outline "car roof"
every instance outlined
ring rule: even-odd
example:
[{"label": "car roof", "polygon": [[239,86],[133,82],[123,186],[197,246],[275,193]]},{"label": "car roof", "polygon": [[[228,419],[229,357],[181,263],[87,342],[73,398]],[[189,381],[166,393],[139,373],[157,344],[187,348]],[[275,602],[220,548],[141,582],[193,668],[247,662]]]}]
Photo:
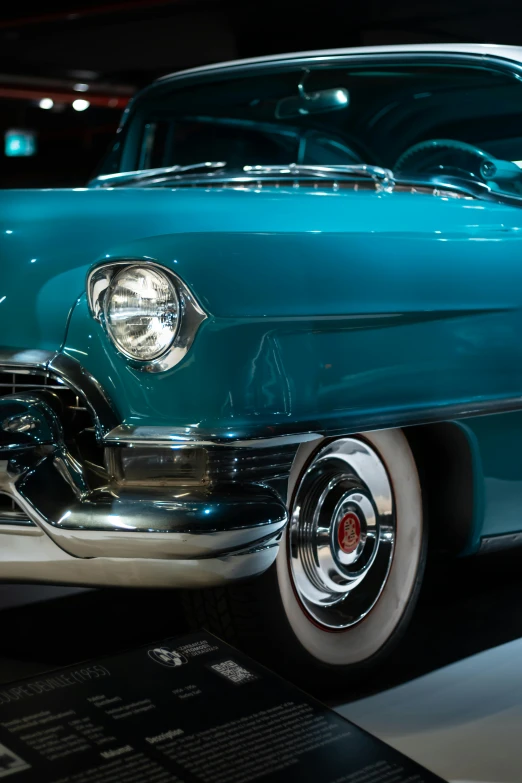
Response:
[{"label": "car roof", "polygon": [[338,57],[357,55],[408,53],[419,53],[428,54],[432,53],[461,54],[488,57],[493,57],[522,63],[522,47],[496,44],[462,43],[435,43],[431,44],[414,44],[367,46],[277,54],[260,57],[216,63],[192,68],[166,75],[157,80],[154,84],[198,74],[213,73],[220,70],[234,69],[252,66],[297,60],[334,59]]}]

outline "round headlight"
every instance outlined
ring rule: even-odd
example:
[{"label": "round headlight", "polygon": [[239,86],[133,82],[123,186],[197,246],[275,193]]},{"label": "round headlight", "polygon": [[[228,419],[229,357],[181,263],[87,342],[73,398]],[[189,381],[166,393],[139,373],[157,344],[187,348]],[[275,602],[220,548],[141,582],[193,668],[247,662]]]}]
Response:
[{"label": "round headlight", "polygon": [[137,266],[123,268],[112,280],[105,301],[105,317],[108,330],[118,349],[127,356],[136,360],[149,361],[159,357],[170,347],[177,333],[180,317],[179,299],[175,288],[168,276],[156,269]]}]

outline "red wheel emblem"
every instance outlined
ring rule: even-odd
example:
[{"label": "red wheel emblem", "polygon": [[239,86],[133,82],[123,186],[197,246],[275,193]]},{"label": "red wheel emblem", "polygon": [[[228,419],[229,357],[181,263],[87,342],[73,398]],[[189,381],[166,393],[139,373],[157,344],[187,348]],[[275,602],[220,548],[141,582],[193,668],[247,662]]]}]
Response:
[{"label": "red wheel emblem", "polygon": [[361,524],[357,515],[352,512],[348,512],[340,521],[338,529],[338,540],[339,546],[344,553],[349,554],[353,553],[356,549],[361,539]]}]

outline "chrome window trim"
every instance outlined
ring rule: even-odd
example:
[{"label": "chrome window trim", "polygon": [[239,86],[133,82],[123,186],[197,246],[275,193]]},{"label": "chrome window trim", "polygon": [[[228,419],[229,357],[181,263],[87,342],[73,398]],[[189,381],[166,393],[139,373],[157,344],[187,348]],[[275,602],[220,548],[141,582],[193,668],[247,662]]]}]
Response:
[{"label": "chrome window trim", "polygon": [[[301,66],[306,67],[312,64],[320,68],[335,66],[366,64],[370,61],[377,64],[383,60],[394,64],[410,62],[415,59],[427,63],[431,62],[446,61],[450,64],[475,65],[494,68],[499,71],[512,74],[517,78],[522,78],[522,46],[520,60],[490,50],[472,52],[456,48],[445,50],[424,48],[420,51],[413,48],[384,48],[376,51],[371,47],[291,54],[248,60],[241,60],[201,67],[166,75],[151,83],[132,97],[122,115],[118,133],[126,130],[132,116],[144,98],[157,91],[161,94],[165,87],[182,87],[186,84],[214,81],[228,77],[240,76],[249,72],[270,72],[277,69],[286,71]],[[87,184],[92,187],[99,177],[95,177]]]},{"label": "chrome window trim", "polygon": [[167,74],[155,80],[153,85],[223,72],[227,73],[244,70],[256,70],[264,67],[291,64],[337,62],[352,59],[381,59],[385,57],[428,57],[446,58],[452,56],[474,58],[481,61],[488,60],[511,62],[521,65],[522,61],[522,47],[518,46],[475,43],[427,43],[421,44],[382,45],[358,47],[350,47],[292,52],[214,63]]},{"label": "chrome window trim", "polygon": [[504,54],[497,54],[490,50],[486,52],[473,52],[458,50],[439,50],[426,48],[421,51],[410,49],[392,49],[384,51],[371,51],[369,46],[367,53],[361,48],[351,52],[348,50],[302,53],[252,62],[239,60],[229,64],[219,64],[167,75],[158,79],[133,96],[122,117],[120,129],[127,125],[130,117],[145,96],[149,98],[149,93],[160,92],[169,87],[181,87],[187,84],[215,81],[223,78],[240,76],[252,73],[270,72],[276,70],[286,71],[299,67],[314,66],[318,68],[341,67],[345,65],[355,65],[373,63],[377,65],[385,61],[395,65],[415,62],[439,64],[444,62],[450,65],[471,65],[492,68],[505,73],[510,73],[517,78],[522,78],[522,54],[520,60],[514,59]]},{"label": "chrome window trim", "polygon": [[[457,45],[423,45],[418,46],[360,47],[292,53],[212,64],[165,75],[153,82],[135,95],[125,109],[117,133],[126,133],[137,109],[141,109],[142,101],[171,88],[177,89],[189,85],[229,78],[240,77],[249,73],[270,73],[275,70],[288,71],[300,66],[304,67],[313,66],[319,69],[349,65],[363,65],[369,62],[378,64],[385,61],[391,64],[407,64],[413,61],[428,64],[446,63],[450,65],[475,66],[494,69],[498,72],[512,75],[515,79],[522,80],[522,47],[476,45],[476,49],[470,50],[471,44]],[[100,187],[102,173],[88,182],[88,187]],[[128,147],[124,138],[120,138],[120,148]],[[509,53],[519,49],[519,60]],[[131,157],[136,157],[137,150],[130,150]],[[518,206],[516,199],[513,204]]]},{"label": "chrome window trim", "polygon": [[[154,259],[134,257],[116,258],[100,263],[91,270],[87,277],[87,298],[91,314],[101,325],[118,353],[124,357],[133,368],[143,372],[154,373],[163,372],[176,366],[187,354],[203,321],[208,317],[196,298],[178,275]],[[104,317],[104,301],[114,276],[124,268],[133,266],[152,267],[161,271],[174,285],[179,301],[179,325],[172,343],[162,355],[152,360],[141,361],[131,358],[120,349],[112,338]]]}]

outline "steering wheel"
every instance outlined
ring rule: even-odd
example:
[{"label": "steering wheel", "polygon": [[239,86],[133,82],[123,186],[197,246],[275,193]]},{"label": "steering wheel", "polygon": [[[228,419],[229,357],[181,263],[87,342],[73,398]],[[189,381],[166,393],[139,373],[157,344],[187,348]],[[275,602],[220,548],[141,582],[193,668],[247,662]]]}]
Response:
[{"label": "steering wheel", "polygon": [[423,173],[465,176],[469,179],[478,179],[483,182],[488,179],[487,174],[491,168],[495,169],[498,160],[480,148],[467,143],[451,139],[432,139],[417,143],[404,151],[397,160],[393,168],[395,174],[406,173]]}]

